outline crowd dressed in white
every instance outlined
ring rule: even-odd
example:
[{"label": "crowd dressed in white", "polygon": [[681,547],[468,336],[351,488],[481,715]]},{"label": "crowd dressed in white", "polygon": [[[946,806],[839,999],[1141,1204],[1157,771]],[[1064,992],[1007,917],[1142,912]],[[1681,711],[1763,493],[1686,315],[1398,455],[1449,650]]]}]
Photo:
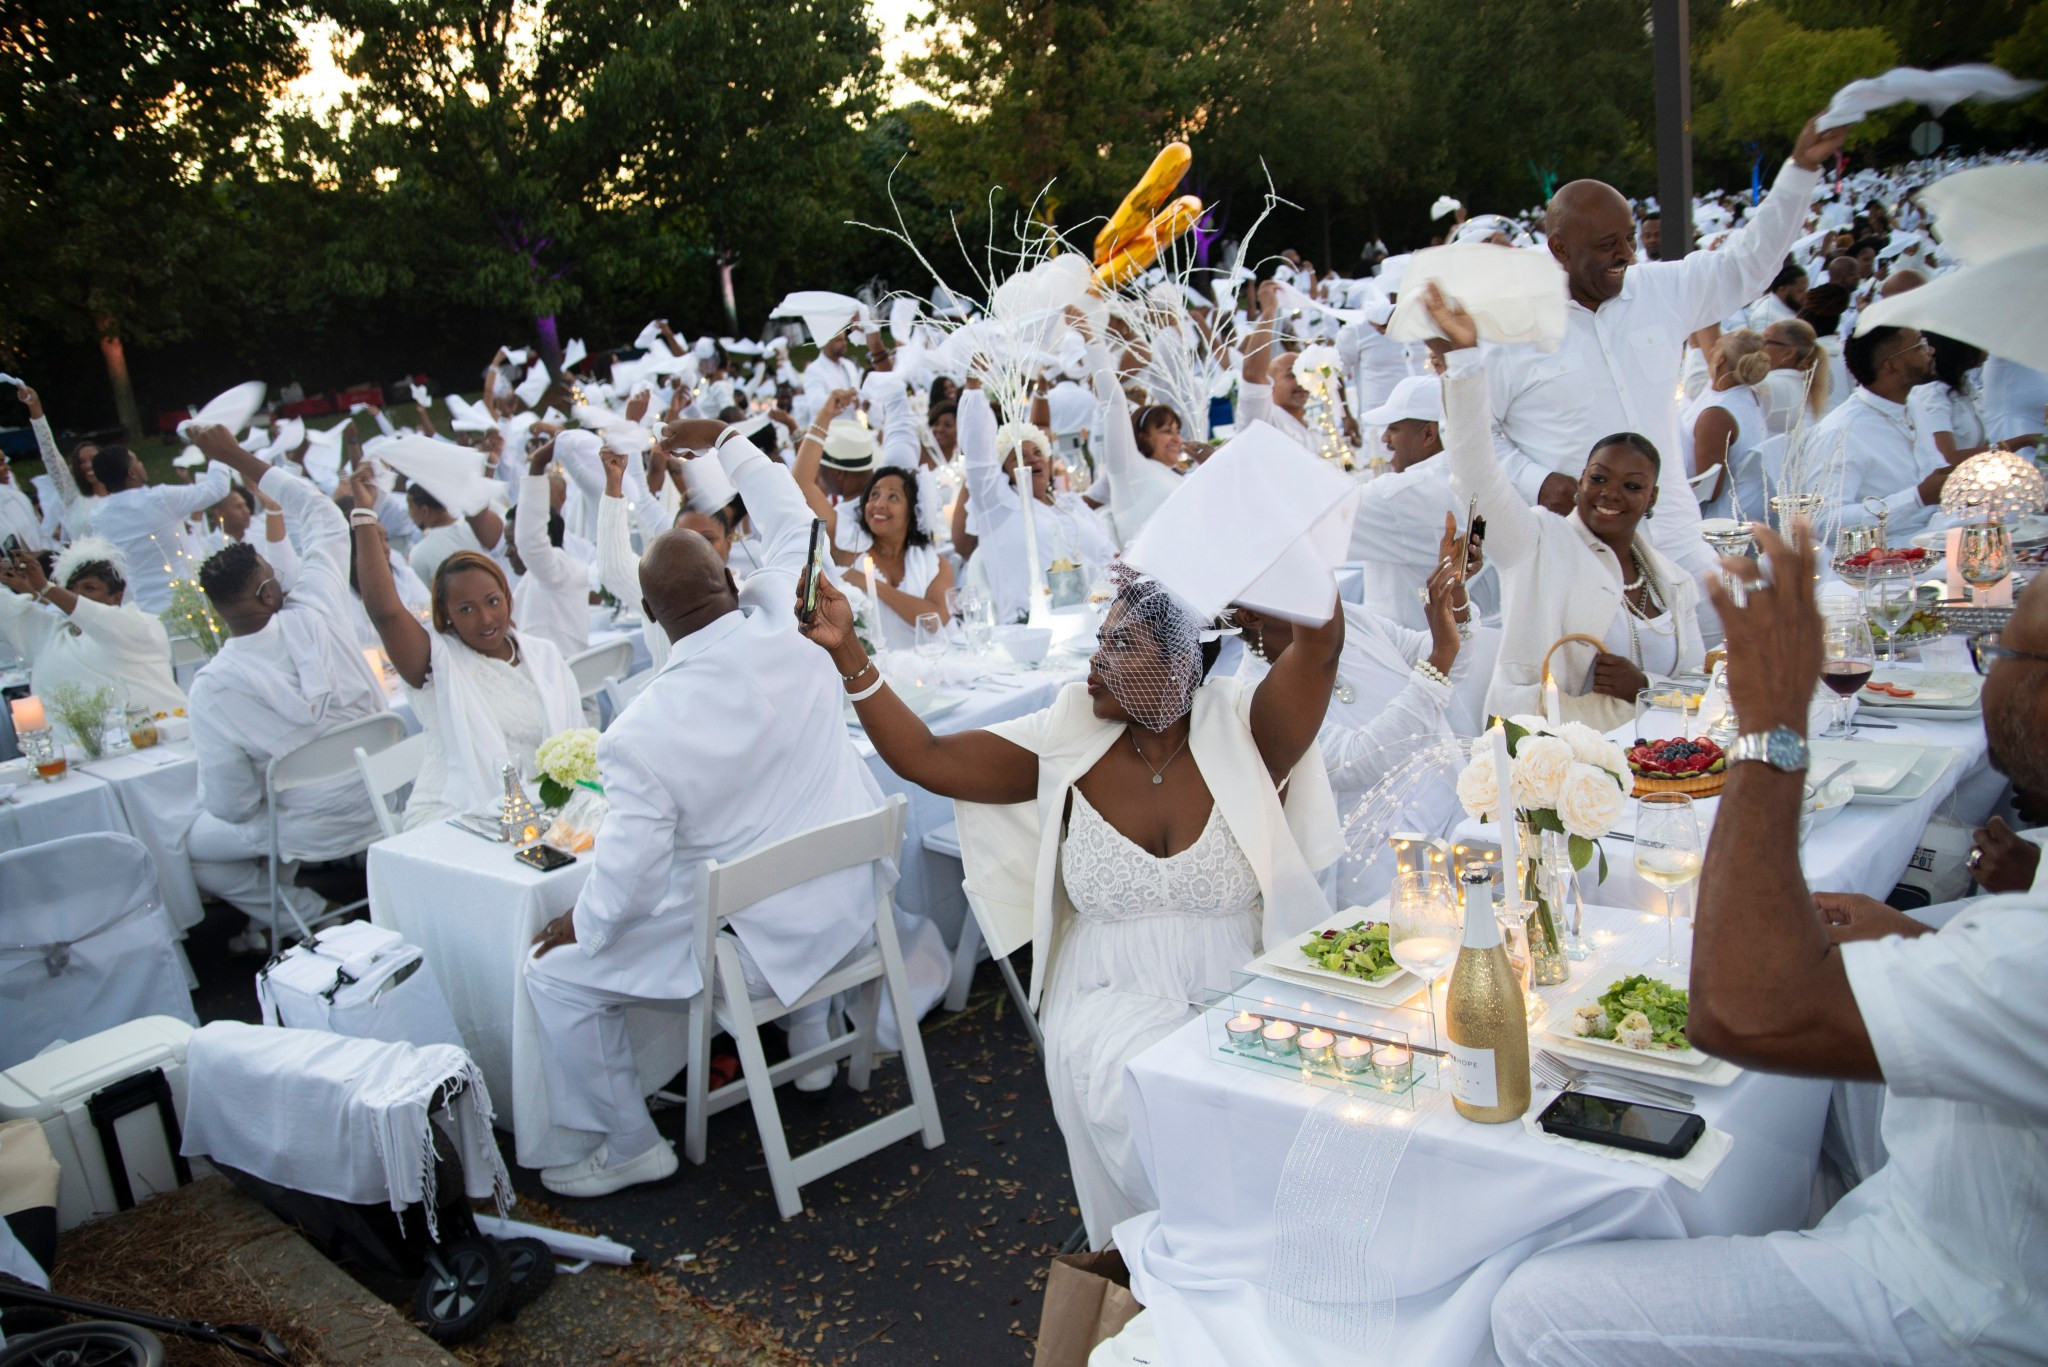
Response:
[{"label": "crowd dressed in white", "polygon": [[[1286,254],[1207,293],[1165,275],[1137,282],[1149,310],[1070,309],[1031,392],[1005,412],[981,372],[950,368],[937,317],[807,314],[818,354],[799,370],[786,341],[681,340],[662,322],[609,357],[497,354],[478,404],[448,396],[454,432],[337,427],[193,425],[186,482],[154,484],[122,445],[59,447],[33,390],[22,388],[48,474],[0,486],[0,630],[30,665],[34,690],[112,682],[134,706],[190,712],[202,791],[187,846],[201,889],[247,916],[252,949],[290,919],[267,893],[266,764],[339,726],[409,701],[429,740],[404,824],[494,810],[506,762],[531,775],[543,740],[586,723],[567,659],[588,646],[592,604],[608,599],[642,615],[654,676],[605,731],[597,751],[608,810],[576,908],[547,927],[526,967],[556,1122],[590,1135],[589,1157],[542,1173],[550,1190],[587,1197],[670,1176],[679,1163],[642,1099],[624,1008],[697,994],[693,869],[876,807],[881,794],[845,725],[849,698],[879,758],[904,779],[957,802],[969,871],[987,897],[1030,905],[1048,1080],[1091,1241],[1154,1203],[1123,1109],[1124,1063],[1189,1018],[1180,1003],[1349,898],[1338,885],[1339,817],[1375,787],[1404,742],[1473,732],[1485,716],[1540,712],[1543,658],[1563,636],[1600,641],[1560,655],[1561,718],[1610,730],[1651,680],[1699,670],[1711,644],[1791,652],[1804,628],[1796,592],[1736,607],[1715,589],[1701,517],[1761,514],[1744,460],[1770,437],[1801,429],[1841,461],[1833,519],[1850,526],[1882,498],[1894,534],[1929,526],[1954,464],[1996,443],[2018,451],[2040,440],[2048,376],[1910,327],[1853,332],[1856,313],[1947,268],[1913,194],[1946,167],[1824,177],[1841,135],[1807,129],[1761,200],[1702,199],[1700,247],[1676,261],[1650,259],[1661,220],[1598,181],[1564,185],[1537,223],[1459,213],[1449,239],[1549,254],[1570,291],[1561,347],[1481,341],[1457,300],[1418,290],[1437,336],[1408,344],[1388,336],[1407,257],[1349,279]],[[1751,966],[1790,1003],[1755,1019],[1696,1007],[1719,1053],[1758,1066],[1887,1082],[1890,1161],[1807,1233],[1570,1250],[1529,1261],[1503,1291],[1501,1351],[1511,1362],[2034,1361],[2048,1337],[2041,1254],[2047,927],[2029,868],[1995,901],[1933,933],[1868,905],[1830,935],[1808,900],[1783,962]],[[1118,558],[1223,433],[1259,422],[1350,466],[1362,488],[1348,559],[1363,566],[1362,600],[1311,626],[1246,609],[1207,621]],[[1011,624],[1075,572],[1103,610],[1090,672],[1046,710],[984,730],[935,735],[883,680],[874,658],[969,610]],[[869,942],[878,871],[837,873],[750,908],[732,923],[749,987],[792,1002]],[[280,843],[296,866],[357,857],[379,834],[371,796],[352,777],[278,797]],[[2020,786],[2043,792],[2039,680],[2014,678],[1985,704],[1996,755]],[[181,691],[165,621],[182,580],[197,584],[227,639]],[[827,525],[833,564],[810,622],[796,608],[814,517]],[[2028,598],[2006,642],[2048,650],[2048,604]],[[785,1020],[797,1051],[834,1029],[822,1002]],[[310,921],[323,899],[288,876],[282,894]],[[1757,876],[1787,874],[1757,833]],[[1486,532],[1459,561],[1473,509]],[[1759,690],[1738,711],[1776,714]],[[1218,631],[1237,637],[1225,678]]]}]

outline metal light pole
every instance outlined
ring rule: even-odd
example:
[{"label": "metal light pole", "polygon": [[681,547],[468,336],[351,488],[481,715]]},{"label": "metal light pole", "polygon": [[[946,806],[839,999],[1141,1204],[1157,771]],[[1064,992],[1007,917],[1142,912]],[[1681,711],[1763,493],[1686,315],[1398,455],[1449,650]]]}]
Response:
[{"label": "metal light pole", "polygon": [[1653,54],[1656,100],[1658,191],[1662,228],[1660,259],[1681,260],[1692,246],[1691,202],[1692,198],[1689,0],[1652,0]]}]

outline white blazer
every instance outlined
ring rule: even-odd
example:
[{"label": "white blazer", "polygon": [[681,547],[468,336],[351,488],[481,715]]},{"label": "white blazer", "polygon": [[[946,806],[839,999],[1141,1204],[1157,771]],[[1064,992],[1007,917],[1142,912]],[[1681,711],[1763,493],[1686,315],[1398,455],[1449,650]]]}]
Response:
[{"label": "white blazer", "polygon": [[[1575,512],[1568,518],[1528,505],[1494,456],[1489,395],[1475,350],[1455,351],[1444,385],[1446,451],[1456,492],[1475,501],[1487,523],[1486,554],[1502,576],[1502,641],[1486,706],[1493,715],[1541,714],[1543,658],[1555,642],[1571,633],[1602,639],[1622,607],[1623,572],[1612,551],[1585,527]],[[1663,589],[1677,626],[1680,669],[1701,667],[1705,648],[1698,625],[1700,590],[1693,577],[1655,549],[1639,529],[1635,543]],[[1596,694],[1561,694],[1561,719],[1583,721],[1605,731],[1632,719],[1634,704]],[[1552,666],[1561,690],[1588,675],[1595,651],[1576,642],[1560,651]]]},{"label": "white blazer", "polygon": [[[1050,708],[987,729],[1039,757],[1036,800],[1007,806],[955,801],[967,896],[993,954],[1006,955],[1025,942],[1034,945],[1030,1002],[1038,1005],[1057,939],[1072,911],[1059,877],[1059,850],[1069,790],[1124,733],[1125,725],[1096,718],[1084,684],[1066,685]],[[1268,945],[1300,933],[1329,916],[1329,905],[1315,875],[1345,852],[1321,751],[1312,744],[1288,777],[1285,807],[1251,736],[1250,709],[1255,690],[1228,678],[1212,678],[1196,691],[1189,750],[1229,828],[1257,876],[1264,902],[1263,937]]]}]

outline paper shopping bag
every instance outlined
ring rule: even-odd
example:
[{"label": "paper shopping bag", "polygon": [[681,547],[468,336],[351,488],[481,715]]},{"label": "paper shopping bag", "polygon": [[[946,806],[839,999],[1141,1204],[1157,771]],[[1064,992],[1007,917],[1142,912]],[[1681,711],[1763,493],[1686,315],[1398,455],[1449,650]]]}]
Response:
[{"label": "paper shopping bag", "polygon": [[1085,1367],[1093,1347],[1118,1333],[1142,1308],[1129,1290],[1129,1275],[1120,1253],[1114,1250],[1056,1256],[1048,1277],[1033,1367]]}]

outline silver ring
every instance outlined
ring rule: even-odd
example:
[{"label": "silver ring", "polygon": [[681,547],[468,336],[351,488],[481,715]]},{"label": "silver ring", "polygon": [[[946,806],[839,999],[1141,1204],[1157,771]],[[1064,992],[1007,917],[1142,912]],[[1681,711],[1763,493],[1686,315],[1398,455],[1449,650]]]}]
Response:
[{"label": "silver ring", "polygon": [[1967,862],[1967,866],[1973,870],[1977,869],[1981,863],[1983,852],[1981,848],[1974,848]]}]

